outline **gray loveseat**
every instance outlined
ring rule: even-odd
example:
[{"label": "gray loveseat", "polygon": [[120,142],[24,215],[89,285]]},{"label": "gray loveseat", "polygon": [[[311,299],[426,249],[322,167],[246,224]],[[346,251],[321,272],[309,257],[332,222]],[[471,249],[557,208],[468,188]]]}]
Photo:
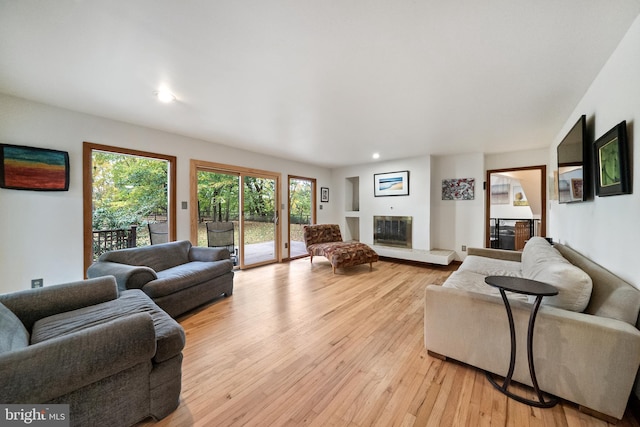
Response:
[{"label": "gray loveseat", "polygon": [[153,299],[155,303],[174,318],[221,295],[230,296],[233,292],[233,265],[227,248],[194,247],[188,240],[141,247],[110,251],[101,255],[97,261],[89,267],[87,274],[89,278],[110,275],[115,276],[119,289],[140,289]]},{"label": "gray loveseat", "polygon": [[138,289],[119,292],[113,277],[93,279],[0,295],[0,402],[7,404],[69,404],[71,426],[121,426],[132,425],[150,416],[156,419],[164,418],[178,406],[181,387],[182,350],[185,344],[185,335],[181,326]]},{"label": "gray loveseat", "polygon": [[[432,353],[458,360],[504,377],[509,365],[510,339],[506,310],[497,290],[485,284],[484,277],[491,275],[517,276],[549,283],[559,288],[558,296],[544,298],[535,323],[534,340],[534,363],[539,386],[544,391],[578,404],[581,410],[606,419],[623,417],[640,361],[640,332],[638,328],[638,315],[640,307],[640,291],[569,247],[561,244],[550,246],[543,238],[529,239],[522,253],[492,249],[471,248],[460,268],[449,277],[442,286],[431,285],[426,287],[424,331],[426,348]],[[513,379],[531,386],[526,353],[526,337],[531,303],[522,295],[512,293],[509,297],[515,323],[518,349]]]}]

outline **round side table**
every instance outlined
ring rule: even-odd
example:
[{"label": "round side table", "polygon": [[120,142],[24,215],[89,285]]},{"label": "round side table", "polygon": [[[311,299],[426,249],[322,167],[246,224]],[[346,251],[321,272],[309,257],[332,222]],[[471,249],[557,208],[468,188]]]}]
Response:
[{"label": "round side table", "polygon": [[[536,316],[543,297],[557,295],[559,291],[554,286],[533,280],[522,278],[506,276],[489,276],[484,279],[487,284],[498,288],[506,309],[510,328],[511,349],[509,369],[502,385],[497,384],[490,372],[486,372],[487,378],[494,387],[509,397],[522,403],[537,407],[548,408],[552,407],[558,403],[558,399],[552,398],[545,400],[542,392],[539,388],[536,377],[533,356],[533,335]],[[532,400],[516,395],[508,390],[515,366],[516,348],[516,340],[513,316],[509,301],[506,296],[505,291],[535,296],[536,298],[530,313],[527,337],[527,350],[529,370],[533,386],[538,400]]]}]

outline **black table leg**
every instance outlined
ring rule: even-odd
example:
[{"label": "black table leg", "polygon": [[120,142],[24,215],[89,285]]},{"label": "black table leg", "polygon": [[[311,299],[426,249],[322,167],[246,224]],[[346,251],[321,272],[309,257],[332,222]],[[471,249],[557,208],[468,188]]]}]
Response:
[{"label": "black table leg", "polygon": [[545,401],[544,397],[538,385],[534,367],[533,352],[533,335],[535,323],[535,319],[543,296],[537,296],[531,311],[529,321],[527,337],[527,350],[529,370],[533,386],[539,400],[532,400],[514,394],[508,390],[512,377],[515,365],[516,349],[515,328],[512,311],[504,290],[505,289],[499,288],[507,313],[509,323],[511,343],[511,349],[509,369],[502,385],[499,385],[494,379],[491,373],[486,372],[486,377],[494,387],[509,397],[522,403],[537,407],[549,408],[555,406],[559,401],[554,398]]}]

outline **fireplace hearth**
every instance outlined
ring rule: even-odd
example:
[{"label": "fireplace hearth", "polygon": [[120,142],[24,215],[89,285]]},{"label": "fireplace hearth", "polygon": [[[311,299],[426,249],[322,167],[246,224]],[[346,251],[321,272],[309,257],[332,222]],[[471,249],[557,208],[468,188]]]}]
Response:
[{"label": "fireplace hearth", "polygon": [[374,216],[374,244],[376,245],[406,248],[412,249],[412,217],[408,216]]}]

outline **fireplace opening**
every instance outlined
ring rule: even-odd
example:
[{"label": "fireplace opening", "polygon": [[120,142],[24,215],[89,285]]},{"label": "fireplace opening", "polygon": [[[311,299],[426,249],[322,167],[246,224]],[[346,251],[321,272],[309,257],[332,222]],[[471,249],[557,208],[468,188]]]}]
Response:
[{"label": "fireplace opening", "polygon": [[408,216],[374,216],[374,244],[377,245],[407,248],[412,248],[412,217]]}]

